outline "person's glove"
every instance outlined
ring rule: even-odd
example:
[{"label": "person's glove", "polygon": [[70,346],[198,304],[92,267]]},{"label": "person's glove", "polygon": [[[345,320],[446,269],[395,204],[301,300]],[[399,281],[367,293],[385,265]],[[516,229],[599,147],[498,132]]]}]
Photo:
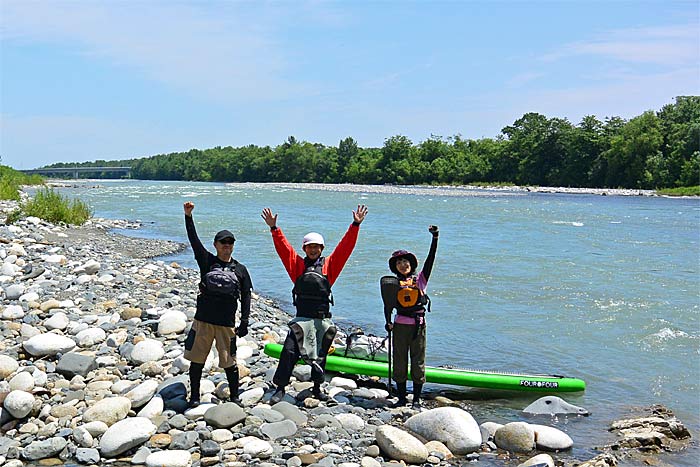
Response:
[{"label": "person's glove", "polygon": [[393,329],[393,324],[391,323],[386,323],[385,325],[385,329],[387,332],[391,332]]},{"label": "person's glove", "polygon": [[439,231],[438,226],[434,225],[430,225],[428,230],[433,236],[434,237],[438,237],[439,233]]},{"label": "person's glove", "polygon": [[237,329],[236,330],[236,335],[239,337],[243,337],[247,335],[248,333],[248,322],[246,321],[241,321]]}]

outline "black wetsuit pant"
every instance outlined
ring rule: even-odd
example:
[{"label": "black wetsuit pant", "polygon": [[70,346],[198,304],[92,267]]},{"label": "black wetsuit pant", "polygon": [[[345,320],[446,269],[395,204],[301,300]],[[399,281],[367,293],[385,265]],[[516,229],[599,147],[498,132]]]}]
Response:
[{"label": "black wetsuit pant", "polygon": [[[276,371],[273,377],[273,383],[279,388],[283,388],[288,385],[295,365],[300,357],[300,353],[296,337],[293,332],[289,332],[285,340]],[[326,362],[326,356],[318,360],[319,365],[311,365],[311,379],[316,383],[322,383],[324,380],[324,373]]]}]

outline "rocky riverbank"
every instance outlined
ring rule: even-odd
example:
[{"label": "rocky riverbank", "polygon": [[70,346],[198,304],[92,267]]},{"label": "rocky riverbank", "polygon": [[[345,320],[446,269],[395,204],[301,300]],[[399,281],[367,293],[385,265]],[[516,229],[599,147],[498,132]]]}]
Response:
[{"label": "rocky riverbank", "polygon": [[[271,377],[277,362],[261,351],[266,342],[283,342],[289,316],[267,298],[254,295],[249,336],[239,338],[237,355],[241,377],[240,403],[225,402],[230,396],[225,376],[210,354],[201,388],[203,405],[180,413],[177,408],[186,395],[188,362],[182,357],[184,337],[194,315],[198,272],[152,258],[183,248],[175,242],[130,238],[108,233],[111,228],[138,228],[138,224],[97,218],[79,229],[53,225],[30,217],[10,226],[0,225],[0,333],[0,462],[3,466],[73,464],[95,465],[198,466],[312,466],[375,467],[394,461],[412,465],[454,466],[477,460],[497,461],[506,465],[575,465],[581,462],[568,454],[573,444],[584,444],[555,427],[518,421],[504,425],[482,420],[480,425],[462,405],[441,397],[427,402],[423,411],[390,407],[392,400],[384,388],[355,379],[329,375],[323,387],[332,398],[325,403],[310,397],[310,369],[299,365],[285,400],[270,407]],[[598,448],[602,455],[580,465],[615,465],[623,455],[642,455],[684,448],[691,436],[669,411],[659,408],[652,412],[612,425],[620,440]],[[14,205],[5,201],[0,210],[7,213]]]}]

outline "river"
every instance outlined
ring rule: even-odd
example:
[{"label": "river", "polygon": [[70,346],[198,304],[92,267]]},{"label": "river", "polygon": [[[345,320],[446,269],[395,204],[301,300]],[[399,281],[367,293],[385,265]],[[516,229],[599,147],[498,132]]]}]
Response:
[{"label": "river", "polygon": [[[144,229],[120,233],[186,242],[182,205],[188,199],[195,203],[194,217],[201,239],[209,246],[216,230],[230,228],[237,238],[233,256],[248,266],[257,292],[277,299],[288,310],[291,306],[291,283],[275,253],[268,229],[259,214],[265,206],[279,214],[278,224],[295,247],[307,231],[318,231],[326,237],[326,254],[334,248],[352,220],[352,210],[362,203],[370,208],[356,248],[334,288],[334,318],[341,327],[382,335],[383,325],[379,278],[388,273],[387,260],[394,249],[412,250],[422,262],[430,244],[429,224],[440,225],[440,243],[428,291],[433,303],[428,318],[428,365],[561,374],[585,379],[587,386],[585,393],[564,395],[565,400],[588,409],[592,416],[559,421],[575,442],[574,457],[587,458],[595,453],[589,448],[609,442],[608,423],[627,415],[631,407],[661,403],[671,408],[697,439],[700,426],[700,324],[700,200],[657,197],[556,194],[421,187],[367,187],[346,185],[324,186],[131,181],[94,181],[59,190],[88,202],[99,217],[142,220]],[[539,396],[478,391],[435,385],[427,389],[467,400],[477,421],[512,421],[522,418],[521,409]],[[695,466],[700,452],[696,440],[689,451],[669,458],[672,465]],[[195,267],[190,249],[164,260]]]}]

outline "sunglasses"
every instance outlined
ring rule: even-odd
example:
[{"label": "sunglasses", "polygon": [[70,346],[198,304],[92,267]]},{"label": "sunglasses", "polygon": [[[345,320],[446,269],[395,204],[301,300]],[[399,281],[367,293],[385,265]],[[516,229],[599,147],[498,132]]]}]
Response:
[{"label": "sunglasses", "polygon": [[232,245],[234,244],[234,240],[230,239],[225,239],[220,241],[221,244]]}]

